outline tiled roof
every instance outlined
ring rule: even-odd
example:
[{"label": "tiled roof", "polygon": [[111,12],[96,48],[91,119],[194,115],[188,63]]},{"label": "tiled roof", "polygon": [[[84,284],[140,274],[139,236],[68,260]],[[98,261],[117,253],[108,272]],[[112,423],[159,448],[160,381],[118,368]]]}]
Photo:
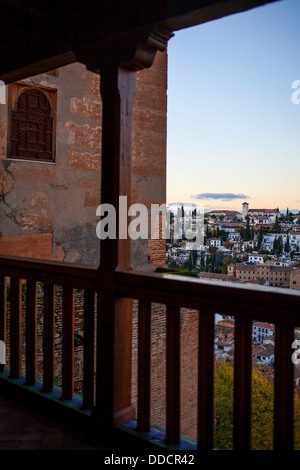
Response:
[{"label": "tiled roof", "polygon": [[219,280],[231,282],[239,282],[241,281],[234,276],[218,273],[214,273],[200,272],[199,274],[199,278],[206,279]]},{"label": "tiled roof", "polygon": [[280,212],[276,209],[249,209],[248,212],[259,213],[266,213],[264,214],[271,213],[278,213]]},{"label": "tiled roof", "polygon": [[236,268],[237,270],[254,271],[256,266],[254,265],[238,264],[237,263]]},{"label": "tiled roof", "polygon": [[274,325],[269,324],[269,323],[260,322],[256,322],[252,325],[254,326],[268,328],[272,330],[274,330]]},{"label": "tiled roof", "polygon": [[284,272],[288,272],[293,270],[293,267],[289,266],[291,267],[285,266],[270,266],[270,271]]}]

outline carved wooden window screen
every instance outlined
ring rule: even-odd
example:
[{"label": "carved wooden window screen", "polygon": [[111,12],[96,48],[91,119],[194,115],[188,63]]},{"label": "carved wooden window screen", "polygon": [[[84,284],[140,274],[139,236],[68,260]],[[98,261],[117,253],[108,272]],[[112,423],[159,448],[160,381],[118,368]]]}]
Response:
[{"label": "carved wooden window screen", "polygon": [[51,106],[49,100],[45,94],[39,90],[34,88],[29,88],[22,92],[18,97],[16,107],[11,110],[11,120],[10,157],[25,159],[41,160],[48,161],[53,159],[53,117],[51,114]]}]

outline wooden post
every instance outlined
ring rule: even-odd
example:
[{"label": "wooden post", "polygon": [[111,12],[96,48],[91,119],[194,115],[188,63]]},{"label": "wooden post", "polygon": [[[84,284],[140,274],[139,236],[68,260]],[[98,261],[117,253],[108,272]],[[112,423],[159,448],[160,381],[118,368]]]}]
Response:
[{"label": "wooden post", "polygon": [[[106,431],[134,416],[134,409],[131,405],[131,343],[132,325],[131,310],[132,302],[126,299],[115,298],[115,269],[130,269],[130,238],[119,239],[117,235],[115,239],[108,238],[100,241],[99,289],[97,293],[98,298],[97,307],[98,316],[97,325],[97,365],[96,388],[96,407],[95,412],[97,420]],[[111,204],[115,208],[116,214],[116,230],[118,236],[119,226],[119,196],[127,196],[127,208],[131,202],[131,176],[132,106],[135,89],[135,72],[127,70],[113,63],[109,63],[101,69],[101,92],[103,104],[101,192],[101,203]]]},{"label": "wooden post", "polygon": [[[111,204],[116,211],[116,238],[106,238],[100,242],[99,286],[97,294],[96,406],[94,410],[95,422],[100,423],[102,431],[107,435],[117,425],[132,418],[135,410],[131,404],[131,352],[132,330],[132,300],[115,297],[115,271],[131,269],[130,260],[130,239],[127,232],[119,238],[119,216],[126,217],[122,224],[123,229],[128,227],[127,212],[131,204],[131,180],[132,114],[136,80],[135,71],[151,66],[158,50],[165,51],[168,40],[173,34],[159,26],[150,31],[139,32],[136,36],[108,44],[97,53],[87,52],[82,59],[90,70],[101,72],[100,82],[102,101],[102,157],[101,180],[101,204]],[[127,209],[120,214],[120,196],[127,196]]]}]

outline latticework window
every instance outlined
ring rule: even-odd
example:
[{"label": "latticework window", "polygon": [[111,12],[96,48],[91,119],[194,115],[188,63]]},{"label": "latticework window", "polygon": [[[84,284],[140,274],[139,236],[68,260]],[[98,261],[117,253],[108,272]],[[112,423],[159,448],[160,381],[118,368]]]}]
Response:
[{"label": "latticework window", "polygon": [[43,92],[36,88],[27,88],[20,93],[16,101],[15,107],[11,109],[11,121],[9,157],[24,159],[49,161],[53,161],[53,135],[54,119],[51,112],[51,107],[49,99]]}]

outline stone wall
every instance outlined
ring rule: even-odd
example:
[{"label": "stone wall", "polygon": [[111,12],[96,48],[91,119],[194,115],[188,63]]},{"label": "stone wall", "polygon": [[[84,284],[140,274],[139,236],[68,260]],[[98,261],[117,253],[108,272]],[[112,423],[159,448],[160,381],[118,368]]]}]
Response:
[{"label": "stone wall", "polygon": [[[35,161],[20,161],[7,158],[8,124],[9,106],[0,104],[0,253],[27,257],[90,264],[99,264],[99,241],[96,235],[96,226],[99,220],[96,216],[96,209],[100,202],[101,142],[102,122],[102,103],[100,93],[100,76],[86,70],[84,65],[77,63],[58,69],[57,74],[47,73],[26,79],[22,82],[56,90],[57,98],[56,129],[56,147],[55,164]],[[158,53],[152,68],[138,72],[133,115],[133,150],[132,203],[139,202],[149,207],[152,203],[164,203],[166,196],[166,121],[167,99],[167,53]],[[151,252],[148,248],[147,240],[136,240],[132,247],[132,263],[135,268],[149,270],[153,269]]]}]

